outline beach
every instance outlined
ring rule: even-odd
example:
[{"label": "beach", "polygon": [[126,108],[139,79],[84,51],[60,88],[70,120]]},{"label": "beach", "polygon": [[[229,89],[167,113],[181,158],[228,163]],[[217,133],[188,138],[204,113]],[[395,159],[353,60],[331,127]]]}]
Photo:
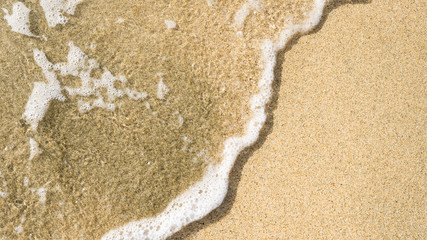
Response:
[{"label": "beach", "polygon": [[426,173],[425,168],[426,150],[426,41],[425,2],[408,0],[400,1],[385,0],[354,4],[341,4],[328,11],[321,24],[315,31],[294,41],[279,56],[281,78],[276,80],[277,93],[271,104],[272,116],[259,142],[239,158],[231,174],[229,192],[223,204],[206,218],[189,226],[170,239],[422,239],[426,237]]},{"label": "beach", "polygon": [[184,227],[168,239],[423,239],[427,236],[426,201],[426,70],[426,3],[418,0],[391,1],[345,0],[328,1],[316,0],[290,0],[285,3],[273,0],[200,1],[114,1],[6,0],[1,3],[0,40],[0,219],[0,239],[163,239]]}]

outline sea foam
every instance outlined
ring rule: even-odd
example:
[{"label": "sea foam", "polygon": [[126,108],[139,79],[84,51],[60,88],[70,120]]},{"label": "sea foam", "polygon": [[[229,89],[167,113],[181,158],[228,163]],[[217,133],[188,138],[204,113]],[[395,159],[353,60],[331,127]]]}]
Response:
[{"label": "sea foam", "polygon": [[[131,222],[123,226],[113,230],[104,235],[102,239],[106,240],[115,239],[164,239],[178,231],[184,226],[192,222],[200,219],[219,206],[225,198],[227,191],[229,174],[239,153],[247,147],[255,143],[266,120],[266,105],[270,101],[272,94],[272,84],[274,80],[274,69],[276,65],[276,58],[278,51],[284,48],[288,41],[297,34],[305,34],[318,24],[322,16],[326,0],[315,0],[314,7],[308,15],[308,18],[304,24],[292,24],[280,33],[280,39],[276,42],[269,40],[265,40],[261,48],[262,53],[263,69],[262,76],[258,83],[259,92],[251,98],[251,103],[252,119],[246,124],[246,132],[244,136],[228,138],[224,143],[224,150],[222,154],[222,160],[219,164],[215,164],[208,166],[202,180],[196,183],[187,190],[172,201],[162,213],[155,217]],[[241,15],[235,18],[239,24],[247,15],[247,10],[243,9]]]},{"label": "sea foam", "polygon": [[257,0],[249,0],[248,2],[243,4],[241,8],[238,10],[234,16],[234,21],[233,23],[236,29],[242,29],[245,21],[248,16],[250,15],[251,11],[256,10],[260,10],[260,2]]},{"label": "sea foam", "polygon": [[68,14],[73,15],[75,11],[77,5],[83,1],[84,0],[40,0],[40,4],[43,9],[44,10],[46,19],[48,23],[49,27],[54,27],[58,24],[62,24],[63,25],[67,23],[69,19],[68,17],[64,16],[64,13]]},{"label": "sea foam", "polygon": [[65,96],[61,92],[62,89],[56,75],[53,70],[53,65],[47,59],[45,54],[36,48],[34,51],[34,57],[36,64],[41,68],[48,83],[42,82],[35,82],[32,92],[27,102],[23,116],[23,117],[31,126],[33,130],[37,129],[39,123],[44,117],[51,101],[55,99],[61,101],[65,101]]},{"label": "sea foam", "polygon": [[30,30],[30,23],[29,14],[31,10],[26,7],[22,2],[17,2],[13,4],[13,7],[12,12],[10,15],[7,9],[2,9],[5,13],[4,19],[6,20],[9,26],[11,26],[12,30],[12,31],[32,37],[36,37],[36,35],[32,34]]},{"label": "sea foam", "polygon": [[[147,97],[147,93],[126,88],[123,90],[115,88],[115,82],[127,83],[127,79],[123,76],[115,76],[105,68],[101,78],[95,78],[91,77],[91,72],[101,66],[94,59],[90,59],[81,49],[75,46],[73,42],[69,42],[70,49],[67,58],[67,62],[62,62],[54,64],[49,61],[44,53],[36,48],[34,51],[34,58],[37,64],[41,69],[48,83],[42,82],[35,82],[32,92],[27,102],[23,116],[23,119],[27,121],[31,126],[33,130],[37,129],[39,122],[43,119],[52,100],[65,101],[65,95],[61,92],[65,90],[70,96],[81,97],[78,99],[79,107],[79,111],[84,112],[89,111],[96,107],[103,108],[111,111],[116,108],[116,99],[126,96],[134,100],[142,100]],[[58,76],[72,76],[80,78],[81,82],[80,86],[76,88],[62,85],[58,79]],[[95,101],[84,100],[84,97],[95,96]],[[165,89],[162,88],[162,98],[168,89],[164,87]],[[106,91],[106,100],[101,93],[101,91]]]}]

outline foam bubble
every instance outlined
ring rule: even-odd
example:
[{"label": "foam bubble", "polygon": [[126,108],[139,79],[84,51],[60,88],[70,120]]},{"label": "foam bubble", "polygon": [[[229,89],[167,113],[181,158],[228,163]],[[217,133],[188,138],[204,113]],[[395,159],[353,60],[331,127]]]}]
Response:
[{"label": "foam bubble", "polygon": [[259,92],[251,98],[252,119],[247,123],[245,136],[239,137],[232,137],[227,139],[224,143],[224,150],[222,154],[222,160],[220,164],[213,164],[208,166],[202,180],[196,183],[187,190],[172,201],[162,213],[153,218],[147,218],[140,220],[131,222],[104,235],[102,239],[106,240],[113,239],[164,239],[178,231],[184,226],[194,221],[199,220],[221,204],[227,192],[228,186],[228,179],[229,173],[237,157],[241,151],[252,144],[258,139],[260,131],[264,124],[267,116],[265,112],[266,105],[270,99],[272,94],[272,85],[274,78],[274,70],[276,63],[276,55],[295,34],[300,33],[304,33],[308,31],[318,24],[322,15],[326,0],[315,0],[314,8],[309,14],[309,18],[306,24],[302,25],[292,25],[287,29],[283,31],[278,42],[267,40],[262,44],[262,60],[264,64],[261,78],[259,82]]},{"label": "foam bubble", "polygon": [[36,37],[36,35],[32,34],[30,30],[30,23],[29,14],[31,10],[26,7],[22,2],[17,2],[13,4],[12,14],[9,14],[8,10],[4,9],[5,8],[2,9],[5,13],[4,19],[6,20],[9,26],[11,26],[12,30],[12,31],[32,37]]},{"label": "foam bubble", "polygon": [[185,137],[184,135],[183,140],[188,143],[192,143],[193,141],[186,136]]},{"label": "foam bubble", "polygon": [[91,102],[86,102],[82,100],[79,99],[78,101],[79,111],[83,113],[86,112],[87,112],[93,109],[93,106],[89,103]]},{"label": "foam bubble", "polygon": [[6,192],[0,191],[0,197],[4,198],[3,199],[7,198],[9,194]]},{"label": "foam bubble", "polygon": [[24,181],[23,184],[26,188],[29,184],[29,178],[28,177],[24,177]]},{"label": "foam bubble", "polygon": [[217,3],[213,0],[206,0],[207,3],[209,7],[212,7]]},{"label": "foam bubble", "polygon": [[257,0],[249,0],[248,2],[244,3],[240,9],[236,12],[234,16],[234,20],[233,25],[234,25],[236,29],[242,29],[247,16],[249,16],[251,11],[260,9],[260,2]]},{"label": "foam bubble", "polygon": [[90,49],[96,49],[97,45],[98,44],[92,43],[90,45]]},{"label": "foam bubble", "polygon": [[160,99],[164,99],[166,94],[169,92],[169,88],[164,84],[163,79],[161,76],[159,83],[158,82],[157,98]]},{"label": "foam bubble", "polygon": [[[81,78],[81,86],[77,88],[73,88],[65,86],[64,88],[70,95],[75,96],[87,97],[90,96],[95,96],[98,98],[91,103],[87,101],[85,103],[81,98],[79,101],[79,108],[81,112],[89,111],[95,107],[104,108],[108,110],[114,110],[116,106],[113,102],[118,98],[125,95],[134,100],[139,100],[147,98],[147,93],[143,92],[140,92],[127,88],[123,91],[114,87],[115,82],[127,83],[127,79],[123,76],[116,77],[109,71],[105,69],[100,79],[92,78],[90,73],[95,69],[99,68],[99,64],[94,59],[90,59],[82,50],[71,42],[69,43],[70,49],[68,54],[66,63],[58,63],[54,65],[54,69],[61,72],[59,73],[63,76],[72,75]],[[101,89],[105,89],[107,94],[107,100],[101,94]]]},{"label": "foam bubble", "polygon": [[139,92],[132,90],[128,88],[126,88],[125,91],[126,95],[130,98],[134,100],[137,100],[144,99],[148,96],[147,93],[143,92]]},{"label": "foam bubble", "polygon": [[[27,103],[23,116],[26,121],[31,125],[33,130],[37,129],[39,123],[43,118],[49,106],[51,100],[56,99],[61,101],[65,101],[65,96],[60,92],[64,89],[72,96],[88,97],[93,96],[98,97],[93,102],[78,100],[79,110],[84,113],[91,110],[95,107],[103,108],[112,111],[116,108],[114,101],[118,98],[126,95],[132,99],[137,100],[147,98],[146,92],[140,92],[126,88],[124,92],[114,87],[115,82],[127,83],[127,79],[123,76],[116,77],[109,71],[106,68],[100,79],[92,78],[90,75],[92,70],[99,68],[99,64],[94,59],[90,59],[82,50],[73,44],[73,42],[69,42],[70,49],[67,56],[67,62],[62,62],[54,64],[50,63],[45,54],[41,51],[37,49],[34,50],[34,58],[38,66],[41,68],[48,83],[42,82],[35,82],[33,90]],[[56,71],[62,76],[72,75],[81,79],[81,86],[77,88],[72,88],[67,86],[62,87],[58,79]],[[101,89],[105,89],[107,94],[107,100],[101,94]]]},{"label": "foam bubble", "polygon": [[184,123],[184,117],[183,119],[182,115],[178,115],[178,123],[180,128]]},{"label": "foam bubble", "polygon": [[175,29],[177,25],[176,24],[174,21],[170,20],[164,20],[165,23],[168,29]]},{"label": "foam bubble", "polygon": [[37,188],[37,193],[39,196],[40,197],[39,200],[41,203],[45,203],[46,201],[46,193],[47,189],[45,188],[39,188],[38,190]]},{"label": "foam bubble", "polygon": [[39,199],[40,203],[44,204],[45,203],[47,199],[46,198],[46,193],[47,189],[43,187],[41,188],[36,189],[32,189],[30,190],[34,193],[35,192],[39,197]]},{"label": "foam bubble", "polygon": [[69,19],[65,16],[64,17],[64,13],[68,14],[73,15],[75,11],[77,5],[83,1],[84,0],[40,0],[40,4],[43,9],[45,13],[45,16],[48,23],[49,27],[54,27],[58,24],[62,24],[63,25],[67,23]]},{"label": "foam bubble", "polygon": [[26,219],[25,217],[21,217],[20,221],[21,223],[22,224],[19,224],[16,228],[15,226],[14,232],[17,234],[21,234],[23,231],[22,222],[23,224],[24,223]]},{"label": "foam bubble", "polygon": [[41,82],[35,82],[32,92],[27,102],[23,116],[23,117],[31,126],[33,130],[36,130],[40,121],[42,120],[49,106],[51,100],[55,99],[61,101],[65,101],[65,96],[61,92],[62,89],[58,80],[53,70],[53,66],[47,59],[44,53],[37,49],[33,50],[34,58],[37,64],[42,70],[49,83]]},{"label": "foam bubble", "polygon": [[30,161],[36,156],[42,152],[39,150],[39,146],[37,142],[32,138],[31,137],[29,141],[30,143],[30,155],[29,159]]},{"label": "foam bubble", "polygon": [[17,234],[21,234],[23,232],[23,228],[21,223],[20,226],[19,224],[16,228],[15,226],[14,232]]}]

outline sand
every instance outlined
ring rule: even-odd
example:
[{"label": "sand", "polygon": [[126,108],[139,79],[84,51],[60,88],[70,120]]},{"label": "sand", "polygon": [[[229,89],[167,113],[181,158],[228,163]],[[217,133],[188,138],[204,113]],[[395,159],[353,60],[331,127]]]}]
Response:
[{"label": "sand", "polygon": [[229,192],[223,205],[204,219],[189,226],[171,239],[425,239],[427,234],[426,217],[426,172],[425,168],[426,152],[426,41],[425,2],[409,0],[398,1],[386,0],[355,4],[340,4],[327,12],[320,27],[311,34],[297,39],[279,57],[281,65],[278,69],[281,76],[277,81],[277,94],[272,104],[273,115],[263,137],[255,147],[241,156],[232,172]]},{"label": "sand", "polygon": [[[0,191],[8,196],[0,198],[0,238],[11,236],[18,239],[99,239],[108,231],[135,220],[154,216],[163,211],[171,200],[202,178],[206,165],[219,161],[225,139],[242,131],[247,116],[243,116],[247,99],[255,89],[259,70],[255,51],[247,50],[242,40],[236,35],[227,18],[220,14],[212,14],[216,10],[205,4],[193,4],[180,1],[171,3],[156,1],[84,1],[64,26],[49,27],[38,0],[24,2],[31,11],[29,16],[31,32],[44,38],[28,37],[11,31],[6,21],[0,21],[0,134]],[[124,76],[129,80],[125,83],[115,82],[114,88],[123,90],[127,88],[148,94],[144,102],[122,97],[113,103],[117,106],[110,111],[99,107],[87,112],[80,112],[79,100],[93,105],[95,98],[109,99],[107,90],[100,91],[99,96],[75,96],[63,89],[65,101],[51,101],[46,114],[36,127],[22,116],[35,82],[46,82],[46,74],[34,59],[33,49],[39,49],[52,64],[70,61],[67,56],[71,46],[75,46],[100,65],[90,72],[92,78],[99,78],[108,71],[115,77]],[[55,75],[63,86],[78,88],[83,82],[78,75],[61,76],[56,70]],[[30,152],[30,139],[36,142],[41,153],[32,156]],[[10,9],[15,0],[0,2],[0,7]],[[179,24],[171,30],[165,22],[171,18]],[[169,91],[158,94],[158,87],[160,82]],[[222,13],[227,13],[228,8],[236,7],[230,2]],[[232,49],[233,61],[224,49]]]},{"label": "sand", "polygon": [[[223,8],[211,8],[204,2],[200,4],[173,1],[169,3],[158,1],[145,2],[123,1],[120,8],[116,8],[118,1],[86,1],[66,25],[52,29],[47,27],[37,0],[27,0],[26,5],[36,10],[31,15],[33,34],[46,34],[47,42],[11,34],[3,20],[0,24],[0,70],[2,74],[0,110],[1,115],[0,138],[2,181],[10,195],[0,200],[0,235],[20,238],[97,239],[108,230],[130,221],[153,215],[164,209],[168,201],[200,178],[205,163],[192,162],[192,156],[208,145],[211,152],[220,152],[222,138],[241,132],[247,116],[247,100],[254,92],[259,73],[258,44],[261,39],[276,33],[282,27],[274,23],[286,21],[286,14],[298,17],[308,0],[296,0],[286,5],[266,0],[267,8],[277,10],[251,16],[245,24],[242,36],[235,34],[239,27],[230,25],[231,14],[246,1],[221,2]],[[223,205],[201,221],[192,224],[170,239],[366,239],[389,238],[420,239],[426,236],[425,162],[425,55],[425,3],[414,1],[378,1],[370,2],[343,0],[329,6],[321,25],[309,35],[294,39],[278,58],[276,89],[270,108],[270,118],[257,144],[241,154],[231,174],[230,191]],[[98,109],[82,115],[78,110],[77,99],[68,96],[65,102],[53,102],[37,131],[31,131],[23,119],[19,120],[35,81],[45,81],[40,69],[33,61],[32,48],[40,48],[53,63],[65,61],[69,40],[115,75],[127,75],[129,87],[148,92],[151,108],[147,110],[145,102],[135,103],[126,98],[114,112]],[[171,90],[166,99],[156,99],[157,84],[161,76]],[[38,142],[43,152],[28,162],[30,136]],[[179,149],[187,147],[184,135],[192,136],[194,145],[191,154],[184,155]],[[172,19],[178,23],[173,29],[167,29],[164,19]],[[63,84],[73,86],[76,78],[63,78]],[[179,128],[178,114],[185,118],[183,128]],[[9,7],[14,0],[6,0],[1,7]]]},{"label": "sand", "polygon": [[[265,9],[251,14],[244,26],[233,25],[233,15],[246,1],[217,2],[213,8],[205,2],[112,0],[106,1],[84,1],[77,7],[74,15],[66,14],[69,20],[66,24],[53,27],[46,21],[45,10],[39,0],[24,1],[29,13],[29,36],[13,32],[6,21],[0,21],[0,117],[0,192],[0,238],[34,239],[97,239],[110,230],[135,220],[154,216],[163,211],[169,202],[201,178],[207,164],[220,162],[225,139],[243,134],[245,124],[251,116],[249,112],[249,98],[257,92],[262,65],[260,43],[265,38],[275,35],[288,24],[285,20],[292,17],[296,23],[305,20],[303,13],[310,10],[312,0],[293,0],[284,5],[275,0],[264,1]],[[69,65],[73,61],[68,53],[76,51],[88,59],[77,65],[87,66],[92,60],[97,62],[86,75],[100,80],[105,74],[128,81],[116,81],[111,88],[123,90],[130,89],[147,94],[147,99],[138,101],[120,96],[111,99],[111,90],[101,89],[96,94],[84,95],[77,89],[84,84],[80,69],[73,73],[55,70],[59,66]],[[46,79],[57,85],[56,99],[43,104],[46,114],[39,118],[30,118],[26,109],[35,109],[34,94],[47,86]],[[0,3],[0,8],[7,8],[9,12],[16,0],[5,0]],[[99,101],[116,105],[105,109],[94,106]],[[159,94],[158,88],[169,91]],[[53,71],[48,69],[49,64],[55,66]],[[82,113],[82,105],[88,111]]]}]

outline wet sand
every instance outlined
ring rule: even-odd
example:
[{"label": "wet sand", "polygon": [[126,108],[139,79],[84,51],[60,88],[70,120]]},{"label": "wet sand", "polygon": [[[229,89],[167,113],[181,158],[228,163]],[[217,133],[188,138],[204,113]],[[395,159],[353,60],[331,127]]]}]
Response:
[{"label": "wet sand", "polygon": [[281,76],[277,80],[277,92],[271,106],[273,115],[258,144],[240,157],[233,170],[229,192],[223,205],[204,219],[189,226],[171,239],[422,239],[426,237],[426,172],[425,168],[426,148],[426,24],[425,20],[426,4],[421,1],[404,0],[398,1],[387,0],[356,4],[338,4],[325,16],[321,25],[311,34],[295,40],[279,57],[281,64],[277,69]]},{"label": "wet sand", "polygon": [[[257,52],[247,49],[223,15],[235,6],[231,3],[220,13],[204,4],[177,2],[171,3],[155,1],[83,1],[67,24],[49,28],[38,0],[24,2],[31,11],[29,16],[31,32],[44,38],[28,37],[11,31],[6,21],[0,21],[0,143],[0,230],[0,238],[11,236],[16,239],[97,239],[110,230],[135,220],[154,216],[163,211],[170,201],[202,178],[206,165],[219,161],[224,139],[242,132],[247,99],[256,88],[258,69]],[[51,102],[45,115],[36,128],[22,117],[35,82],[46,83],[46,74],[34,59],[33,49],[39,49],[52,64],[67,63],[70,46],[77,46],[88,59],[93,59],[100,65],[89,72],[90,77],[100,79],[107,70],[115,77],[126,76],[127,82],[113,82],[114,87],[121,90],[130,89],[147,94],[146,99],[139,100],[123,97],[116,100],[114,110],[95,108],[87,112],[80,112],[81,102],[92,104],[98,99],[110,99],[105,88],[96,96],[75,96],[63,89],[66,100]],[[83,85],[81,75],[63,75],[51,70],[63,87],[78,88]],[[38,154],[32,156],[30,152],[30,139],[38,144]],[[14,0],[0,2],[0,8],[7,8],[11,13]],[[160,80],[166,85],[168,92],[160,96],[158,90]],[[168,18],[176,21],[177,26],[170,30],[165,22]]]},{"label": "wet sand", "polygon": [[[263,10],[251,5],[245,25],[236,25],[233,16],[247,1],[217,2],[211,7],[205,2],[196,3],[180,1],[84,1],[76,7],[75,15],[65,14],[70,20],[64,24],[53,27],[44,14],[46,10],[39,0],[30,0],[20,4],[27,7],[30,37],[12,32],[8,22],[0,21],[0,89],[2,93],[0,100],[0,180],[1,184],[0,213],[0,237],[47,239],[97,239],[109,230],[119,227],[131,221],[154,216],[163,211],[171,200],[201,179],[206,165],[220,162],[225,139],[242,135],[249,118],[249,98],[256,93],[263,63],[260,58],[260,44],[263,39],[272,37],[289,24],[286,20],[292,18],[295,23],[303,22],[313,0],[293,0],[284,5],[275,0],[265,0]],[[108,89],[89,90],[95,86],[102,86],[106,72],[108,79],[116,79]],[[11,12],[16,0],[7,0],[0,3],[5,13]],[[148,96],[140,101],[124,94],[129,90],[143,93]],[[27,114],[43,108],[40,119]],[[168,93],[158,93],[161,81]],[[48,95],[62,96],[47,101]],[[53,95],[51,88],[55,83],[58,88]],[[177,24],[169,27],[172,20]]]}]

